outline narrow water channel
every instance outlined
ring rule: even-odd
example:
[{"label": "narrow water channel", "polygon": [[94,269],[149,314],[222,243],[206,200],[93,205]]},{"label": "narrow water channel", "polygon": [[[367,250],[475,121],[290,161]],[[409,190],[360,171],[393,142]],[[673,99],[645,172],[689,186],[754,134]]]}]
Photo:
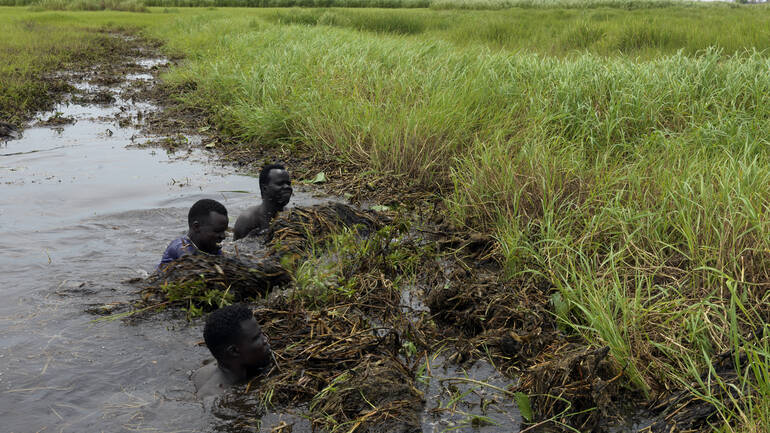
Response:
[{"label": "narrow water channel", "polygon": [[[105,105],[68,103],[40,115],[38,120],[61,119],[67,123],[54,126],[34,126],[25,130],[21,139],[0,143],[0,294],[0,416],[3,432],[210,431],[216,422],[195,397],[187,374],[209,356],[207,349],[200,347],[202,321],[187,322],[183,316],[167,314],[131,324],[120,320],[93,322],[101,316],[90,313],[107,305],[135,300],[137,288],[124,281],[152,272],[168,242],[186,232],[186,215],[190,204],[201,198],[215,198],[227,206],[232,224],[239,213],[258,200],[258,178],[242,175],[213,162],[204,152],[169,154],[162,150],[137,146],[159,137],[149,137],[137,127],[117,121],[158,109],[150,105],[116,97],[116,102]],[[130,75],[127,81],[155,79],[150,69],[165,59],[143,59],[140,63],[148,72]],[[293,199],[293,205],[311,205],[321,201],[298,188]],[[117,91],[81,83],[77,87],[90,91]]]}]

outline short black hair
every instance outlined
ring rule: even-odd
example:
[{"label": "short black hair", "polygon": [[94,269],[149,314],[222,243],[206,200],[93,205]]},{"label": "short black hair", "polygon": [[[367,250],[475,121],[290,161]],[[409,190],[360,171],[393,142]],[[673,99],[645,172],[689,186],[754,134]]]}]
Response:
[{"label": "short black hair", "polygon": [[240,338],[241,332],[241,322],[253,318],[253,314],[252,310],[242,304],[235,304],[213,311],[207,318],[203,333],[205,342],[214,357],[221,362],[225,351],[228,345],[233,344]]},{"label": "short black hair", "polygon": [[259,182],[260,190],[266,186],[269,182],[269,174],[271,170],[275,169],[282,170],[286,170],[285,166],[277,163],[272,163],[274,164],[265,165],[261,170],[259,177]]},{"label": "short black hair", "polygon": [[193,222],[197,220],[202,224],[208,222],[212,211],[227,216],[227,210],[220,202],[210,199],[201,199],[194,203],[188,213],[188,225],[192,226]]}]

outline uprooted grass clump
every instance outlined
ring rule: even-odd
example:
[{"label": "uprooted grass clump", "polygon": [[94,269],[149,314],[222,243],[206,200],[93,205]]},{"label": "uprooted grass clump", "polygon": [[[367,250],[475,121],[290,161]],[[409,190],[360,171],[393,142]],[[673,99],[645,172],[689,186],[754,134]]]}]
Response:
[{"label": "uprooted grass clump", "polygon": [[287,284],[292,279],[276,260],[266,259],[256,262],[248,262],[228,257],[204,255],[187,255],[166,265],[158,272],[149,277],[144,283],[143,298],[145,302],[160,302],[186,306],[189,312],[194,316],[234,302],[257,298],[264,295],[275,287]]},{"label": "uprooted grass clump", "polygon": [[311,242],[318,244],[322,243],[335,233],[339,233],[341,228],[345,227],[355,230],[358,235],[365,237],[383,226],[388,222],[387,218],[372,211],[362,211],[341,203],[331,203],[305,208],[294,208],[271,223],[266,239],[270,246],[273,254],[284,255],[288,253],[300,256],[306,254]]}]

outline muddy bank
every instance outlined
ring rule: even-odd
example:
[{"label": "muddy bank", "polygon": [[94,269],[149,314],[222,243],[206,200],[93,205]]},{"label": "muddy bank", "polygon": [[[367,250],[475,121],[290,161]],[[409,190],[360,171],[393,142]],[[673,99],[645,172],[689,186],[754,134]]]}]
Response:
[{"label": "muddy bank", "polygon": [[[18,52],[11,48],[6,52],[10,67],[4,73],[4,82],[7,88],[0,91],[0,120],[20,132],[32,122],[38,113],[50,111],[55,105],[63,102],[78,92],[72,85],[87,75],[93,77],[98,74],[102,79],[99,84],[116,84],[121,82],[127,66],[125,60],[132,57],[141,57],[146,49],[155,49],[159,46],[158,42],[131,37],[129,32],[120,32],[109,29],[83,29],[84,36],[75,43],[76,36],[67,35],[72,41],[66,41],[60,46],[49,47],[49,51],[33,53],[39,58],[33,62],[17,64]],[[55,32],[56,28],[38,22],[28,21],[22,24],[23,32],[37,32],[44,34]],[[11,138],[3,126],[0,126],[0,141],[4,137]],[[115,38],[117,34],[124,36]]]}]

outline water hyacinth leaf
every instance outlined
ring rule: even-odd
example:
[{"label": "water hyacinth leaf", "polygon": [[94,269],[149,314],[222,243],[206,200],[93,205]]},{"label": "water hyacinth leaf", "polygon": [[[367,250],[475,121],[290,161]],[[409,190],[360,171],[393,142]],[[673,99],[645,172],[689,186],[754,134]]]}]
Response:
[{"label": "water hyacinth leaf", "polygon": [[533,413],[532,411],[530,398],[525,393],[519,392],[514,392],[514,398],[522,416],[527,422],[531,422],[533,418]]},{"label": "water hyacinth leaf", "polygon": [[327,180],[326,176],[324,172],[320,172],[311,180],[307,181],[307,183],[314,184],[319,184],[327,182]]}]

